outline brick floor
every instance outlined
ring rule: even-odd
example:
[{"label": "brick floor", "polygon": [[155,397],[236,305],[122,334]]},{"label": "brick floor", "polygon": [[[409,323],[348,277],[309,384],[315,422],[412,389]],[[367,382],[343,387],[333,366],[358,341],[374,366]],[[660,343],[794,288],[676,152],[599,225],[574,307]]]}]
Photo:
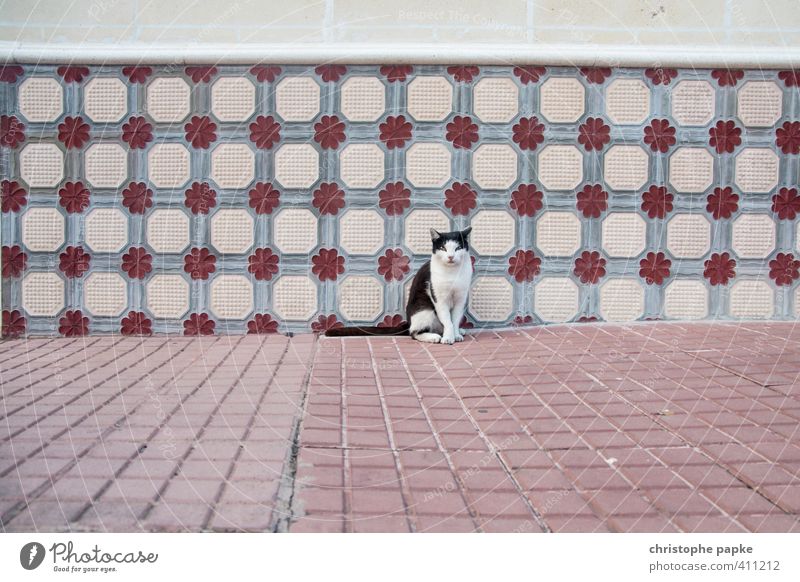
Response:
[{"label": "brick floor", "polygon": [[40,339],[3,342],[0,352],[0,521],[3,531],[200,531],[738,531],[800,531],[800,328],[791,323],[702,324],[565,325],[474,334],[456,346],[422,344],[405,338],[332,338],[276,336]]}]

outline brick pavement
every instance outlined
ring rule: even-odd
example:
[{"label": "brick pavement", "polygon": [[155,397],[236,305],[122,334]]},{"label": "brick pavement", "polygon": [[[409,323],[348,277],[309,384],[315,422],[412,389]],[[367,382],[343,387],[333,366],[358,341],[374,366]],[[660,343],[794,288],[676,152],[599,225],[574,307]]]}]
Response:
[{"label": "brick pavement", "polygon": [[0,343],[0,523],[5,531],[562,531],[800,531],[800,328],[791,322],[552,326],[478,333],[456,346],[422,344],[405,338],[320,338],[311,335],[279,336],[30,339]]}]

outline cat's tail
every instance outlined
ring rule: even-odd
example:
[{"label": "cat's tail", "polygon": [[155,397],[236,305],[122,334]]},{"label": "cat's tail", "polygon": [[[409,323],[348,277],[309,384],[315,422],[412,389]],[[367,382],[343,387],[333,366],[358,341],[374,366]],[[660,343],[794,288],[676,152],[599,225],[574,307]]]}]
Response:
[{"label": "cat's tail", "polygon": [[326,331],[324,336],[331,337],[369,336],[405,336],[409,335],[409,327],[407,322],[402,322],[400,325],[391,327],[367,327],[359,326],[335,328]]}]

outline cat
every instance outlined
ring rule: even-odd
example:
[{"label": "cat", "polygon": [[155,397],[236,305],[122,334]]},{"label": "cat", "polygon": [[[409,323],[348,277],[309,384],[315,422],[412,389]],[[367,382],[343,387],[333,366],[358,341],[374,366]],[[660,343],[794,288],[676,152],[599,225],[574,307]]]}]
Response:
[{"label": "cat", "polygon": [[325,335],[333,337],[368,335],[410,335],[413,339],[425,342],[450,344],[463,341],[466,331],[459,327],[466,308],[473,271],[472,263],[469,253],[469,234],[473,228],[469,227],[462,231],[440,233],[434,229],[430,230],[432,246],[432,257],[420,268],[413,279],[406,308],[407,322],[395,327],[348,327],[328,330]]}]

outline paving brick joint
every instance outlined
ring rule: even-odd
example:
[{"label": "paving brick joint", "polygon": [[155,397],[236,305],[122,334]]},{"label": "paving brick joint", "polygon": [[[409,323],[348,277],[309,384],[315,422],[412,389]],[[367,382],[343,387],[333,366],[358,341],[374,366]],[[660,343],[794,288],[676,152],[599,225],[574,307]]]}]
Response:
[{"label": "paving brick joint", "polygon": [[800,329],[792,322],[563,325],[477,332],[455,346],[421,344],[407,338],[373,337],[340,339],[315,336],[101,337],[24,339],[0,343],[0,523],[3,531],[556,532],[800,532]]}]

